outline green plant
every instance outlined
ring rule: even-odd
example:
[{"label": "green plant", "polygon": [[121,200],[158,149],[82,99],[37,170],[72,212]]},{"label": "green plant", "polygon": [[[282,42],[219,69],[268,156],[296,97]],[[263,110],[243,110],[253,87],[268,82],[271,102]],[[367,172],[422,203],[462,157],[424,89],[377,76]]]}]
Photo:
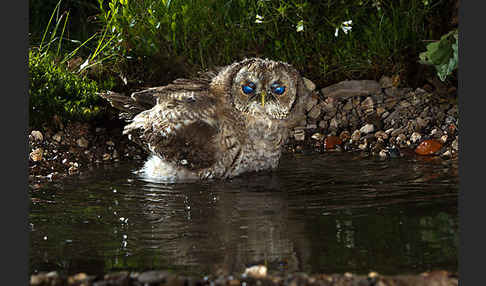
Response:
[{"label": "green plant", "polygon": [[[99,35],[94,34],[82,43],[77,41],[70,40],[64,37],[70,13],[66,12],[60,13],[61,0],[59,1],[53,11],[38,46],[34,46],[29,49],[29,106],[30,124],[36,126],[48,120],[55,114],[60,115],[62,119],[68,119],[87,120],[99,114],[102,101],[96,94],[99,86],[112,86],[109,78],[98,83],[88,78],[86,70],[103,62],[107,57],[99,59],[99,54],[107,44],[104,35],[98,39],[96,49],[86,57],[86,61],[76,69],[68,69],[68,62],[76,56],[80,50]],[[72,52],[67,52],[62,49],[62,45],[65,40],[81,43]]]},{"label": "green plant", "polygon": [[458,30],[456,29],[442,36],[440,40],[431,43],[426,46],[427,50],[419,54],[420,63],[434,66],[436,70],[438,77],[443,81],[445,81],[446,77],[450,75],[453,71],[457,69],[458,63]]},{"label": "green plant", "polygon": [[[164,0],[160,1],[148,0],[131,1],[121,0],[98,0],[100,12],[98,18],[108,29],[108,33],[115,38],[104,51],[117,54],[123,59],[146,58],[158,65],[175,58],[183,60],[183,64],[192,70],[228,64],[243,57],[260,56],[289,62],[310,76],[320,85],[348,78],[378,77],[385,73],[400,73],[405,67],[406,62],[424,48],[423,39],[429,37],[430,31],[425,21],[436,9],[444,9],[445,5],[443,0],[427,1],[418,0],[404,1],[383,0],[323,1],[293,0],[289,1],[209,0],[204,1],[188,0]],[[342,25],[352,19],[346,31]]]}]

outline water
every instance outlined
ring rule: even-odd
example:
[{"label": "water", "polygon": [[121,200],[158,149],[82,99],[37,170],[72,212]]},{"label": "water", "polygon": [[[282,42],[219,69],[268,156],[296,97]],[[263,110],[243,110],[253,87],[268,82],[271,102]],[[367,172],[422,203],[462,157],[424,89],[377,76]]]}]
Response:
[{"label": "water", "polygon": [[97,274],[121,270],[142,271],[153,269],[170,269],[180,274],[195,275],[222,273],[241,273],[246,266],[256,263],[266,263],[271,273],[302,271],[313,273],[342,273],[347,271],[362,274],[374,271],[384,274],[418,273],[435,269],[457,271],[458,235],[458,212],[457,207],[458,185],[457,163],[418,157],[399,158],[386,161],[361,158],[357,155],[348,153],[304,154],[288,154],[283,157],[279,169],[273,173],[250,174],[227,181],[169,184],[146,181],[133,173],[142,163],[127,163],[93,170],[85,175],[29,192],[32,201],[29,218],[30,228],[30,273],[53,270],[67,274],[83,272]]}]

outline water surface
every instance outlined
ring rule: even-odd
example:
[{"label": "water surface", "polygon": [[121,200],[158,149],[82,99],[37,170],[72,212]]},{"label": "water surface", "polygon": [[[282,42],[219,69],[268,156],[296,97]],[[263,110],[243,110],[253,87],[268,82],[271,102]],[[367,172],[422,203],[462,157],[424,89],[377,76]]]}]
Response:
[{"label": "water surface", "polygon": [[382,161],[348,153],[327,153],[323,154],[287,154],[282,159],[279,169],[272,173],[254,173],[224,181],[171,184],[147,181],[132,172],[141,167],[141,163],[127,163],[98,168],[74,178],[36,190],[28,190],[32,200],[29,218],[30,228],[30,273],[53,270],[68,274],[83,272],[97,274],[120,270],[143,271],[153,269],[170,269],[181,274],[240,273],[247,265],[266,262],[271,272],[296,271],[331,273],[351,272],[364,274],[374,270],[382,274],[416,273],[436,269],[457,271],[458,225],[457,205],[458,187],[457,163],[418,157],[401,158]]}]

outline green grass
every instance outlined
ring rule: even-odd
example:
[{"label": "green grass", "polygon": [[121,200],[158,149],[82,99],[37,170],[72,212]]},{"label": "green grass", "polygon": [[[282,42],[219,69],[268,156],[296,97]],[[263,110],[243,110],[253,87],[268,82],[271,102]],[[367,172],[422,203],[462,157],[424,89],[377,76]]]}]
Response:
[{"label": "green grass", "polygon": [[[293,0],[288,1],[222,0],[164,0],[160,1],[146,0],[133,1],[117,0],[99,1],[100,12],[99,19],[116,39],[109,52],[118,54],[123,58],[145,57],[165,61],[169,58],[181,58],[187,70],[193,71],[218,65],[225,65],[244,57],[257,56],[286,61],[294,65],[321,86],[344,79],[378,77],[384,74],[401,74],[410,61],[417,62],[419,52],[425,49],[424,40],[430,39],[432,32],[426,21],[440,9],[447,7],[445,1],[402,0],[366,1],[359,0],[343,1],[315,1]],[[352,30],[345,34],[341,29],[335,37],[335,30],[346,20],[353,20]],[[259,16],[263,17],[260,24],[255,22]],[[303,30],[297,31],[299,23],[303,25]]]},{"label": "green grass", "polygon": [[[437,39],[452,28],[444,23],[444,13],[450,12],[451,4],[444,0],[329,0],[325,1],[293,0],[100,0],[93,1],[63,0],[54,5],[52,0],[46,0],[53,11],[48,18],[42,5],[31,5],[31,47],[29,53],[29,67],[31,116],[33,120],[61,112],[68,118],[85,118],[100,111],[100,103],[94,93],[99,90],[131,91],[143,87],[164,84],[178,77],[190,77],[202,69],[225,65],[246,57],[258,56],[289,62],[321,87],[346,79],[379,79],[383,74],[406,76],[414,66],[419,66],[419,53],[426,50],[426,44]],[[80,20],[80,7],[93,14],[87,17],[94,21]],[[352,19],[351,30],[345,33],[342,24]],[[80,28],[85,33],[76,33],[73,24],[83,23]],[[76,59],[83,63],[75,68],[67,68]],[[46,23],[46,27],[38,30],[34,23]],[[88,24],[93,33],[86,34]],[[84,35],[76,40],[73,35]]]}]

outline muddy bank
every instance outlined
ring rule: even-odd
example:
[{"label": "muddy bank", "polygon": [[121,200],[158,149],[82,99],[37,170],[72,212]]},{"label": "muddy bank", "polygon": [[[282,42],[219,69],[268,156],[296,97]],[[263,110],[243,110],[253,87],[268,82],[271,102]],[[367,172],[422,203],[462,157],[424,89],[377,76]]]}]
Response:
[{"label": "muddy bank", "polygon": [[[310,80],[305,80],[306,85],[312,94],[307,103],[306,110],[306,120],[292,130],[290,138],[283,152],[360,152],[365,156],[375,156],[384,160],[414,154],[439,157],[445,160],[458,160],[459,123],[457,102],[455,98],[455,89],[449,92],[429,91],[422,89],[400,88],[395,86],[392,78],[384,77],[378,82],[370,80],[345,81],[319,90]],[[124,122],[116,118],[115,112],[111,119],[90,123],[72,122],[64,124],[56,117],[42,128],[38,130],[29,129],[29,185],[37,189],[42,183],[81,173],[93,166],[128,160],[143,160],[147,156],[144,151],[122,134]]]},{"label": "muddy bank", "polygon": [[349,273],[341,274],[317,274],[309,275],[302,273],[289,274],[285,276],[271,276],[264,273],[244,273],[240,275],[193,277],[178,276],[167,271],[148,271],[143,273],[131,272],[124,272],[110,273],[100,277],[94,276],[90,276],[84,273],[80,273],[70,276],[62,276],[54,272],[31,275],[30,282],[30,286],[60,286],[64,285],[105,286],[155,285],[185,286],[190,285],[206,285],[217,286],[221,285],[240,286],[258,285],[277,286],[323,285],[345,286],[349,285],[358,286],[370,286],[374,285],[387,286],[419,286],[423,285],[452,286],[458,285],[458,274],[441,271],[428,272],[417,275],[407,275],[385,276],[372,272],[367,275],[357,275]]}]

